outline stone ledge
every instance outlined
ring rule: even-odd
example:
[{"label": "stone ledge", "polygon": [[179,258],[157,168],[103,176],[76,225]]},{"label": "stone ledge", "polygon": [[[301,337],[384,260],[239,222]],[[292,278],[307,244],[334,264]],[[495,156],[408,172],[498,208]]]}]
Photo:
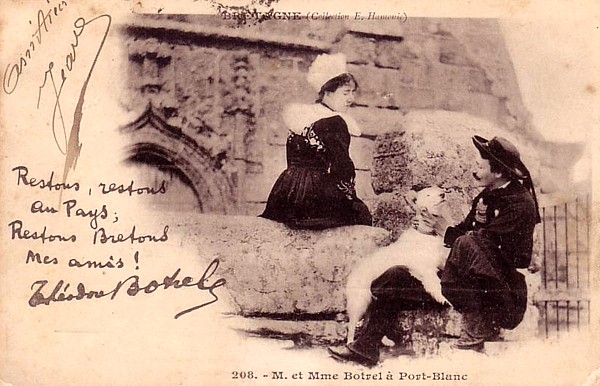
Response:
[{"label": "stone ledge", "polygon": [[[237,316],[233,316],[226,319],[228,326],[249,336],[292,341],[297,346],[339,345],[346,341],[347,321],[325,320],[280,320],[262,317],[248,318]],[[434,310],[404,311],[399,314],[397,322],[397,333],[402,336],[401,347],[418,355],[437,354],[441,343],[454,339],[460,335],[460,329],[461,315],[450,309],[448,310]]]},{"label": "stone ledge", "polygon": [[[226,279],[227,296],[222,300],[230,302],[229,312],[234,314],[232,327],[252,335],[293,341],[297,345],[340,344],[346,340],[347,324],[345,317],[345,284],[348,273],[355,262],[391,242],[391,234],[382,228],[363,226],[348,226],[319,231],[293,230],[282,224],[261,218],[246,216],[228,216],[173,213],[162,217],[167,220],[183,246],[196,248],[198,259],[205,263],[217,257],[220,261],[218,276]],[[417,354],[433,354],[450,338],[458,336],[460,331],[460,315],[451,309],[436,310],[401,311],[397,322],[398,332],[403,336],[402,345],[408,347]],[[507,338],[515,339],[536,334],[539,316],[530,303],[524,322],[516,329],[506,333]],[[527,275],[530,294],[534,293],[538,286],[539,276]]]},{"label": "stone ledge", "polygon": [[175,21],[153,20],[147,18],[141,21],[137,20],[128,21],[127,25],[121,25],[120,27],[132,35],[140,35],[146,37],[162,37],[169,34],[171,38],[178,38],[193,43],[204,42],[208,40],[232,42],[236,43],[240,42],[246,44],[254,44],[262,47],[266,46],[283,47],[294,49],[321,52],[327,52],[332,48],[330,43],[303,37],[284,36],[282,37],[278,34],[263,33],[258,35],[253,30],[245,29],[237,29],[208,26],[201,24],[193,24]]},{"label": "stone ledge", "polygon": [[176,217],[171,221],[173,230],[182,234],[184,241],[196,248],[201,260],[210,261],[215,258],[220,259],[219,275],[227,280],[226,288],[233,299],[233,305],[243,316],[260,315],[318,315],[339,313],[345,311],[345,280],[354,262],[371,253],[379,247],[390,244],[390,232],[380,228],[364,226],[349,226],[317,231],[291,229],[282,224],[262,218],[245,216],[227,216],[190,214],[184,218]]}]

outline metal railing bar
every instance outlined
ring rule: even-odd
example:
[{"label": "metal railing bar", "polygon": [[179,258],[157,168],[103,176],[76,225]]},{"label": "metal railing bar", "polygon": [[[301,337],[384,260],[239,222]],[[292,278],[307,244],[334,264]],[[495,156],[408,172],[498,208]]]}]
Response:
[{"label": "metal railing bar", "polygon": [[575,226],[576,242],[575,246],[576,252],[576,287],[579,288],[580,286],[580,267],[579,244],[579,212],[578,214],[579,208],[579,202],[577,196],[575,199]]},{"label": "metal railing bar", "polygon": [[565,273],[566,277],[565,284],[566,282],[566,287],[569,288],[569,252],[568,231],[568,210],[567,203],[564,204],[565,219],[564,217],[565,233]]},{"label": "metal railing bar", "polygon": [[566,324],[567,332],[569,331],[570,327],[569,328],[570,320],[570,301],[567,300],[566,303],[567,308],[566,319]]},{"label": "metal railing bar", "polygon": [[542,219],[543,219],[542,223],[543,233],[542,237],[543,245],[543,284],[544,288],[547,288],[547,273],[548,275],[547,265],[546,241],[546,208],[542,208]]},{"label": "metal railing bar", "polygon": [[558,288],[558,245],[557,241],[558,237],[557,226],[557,207],[553,205],[553,214],[554,236],[554,260],[555,276],[555,288]]},{"label": "metal railing bar", "polygon": [[560,320],[559,309],[559,305],[560,301],[556,301],[556,326],[557,338],[560,334],[559,335],[560,328]]}]

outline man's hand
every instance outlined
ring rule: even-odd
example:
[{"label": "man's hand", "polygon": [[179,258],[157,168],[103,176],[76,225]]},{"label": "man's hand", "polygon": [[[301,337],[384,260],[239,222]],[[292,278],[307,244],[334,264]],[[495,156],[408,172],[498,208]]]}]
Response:
[{"label": "man's hand", "polygon": [[530,273],[535,273],[539,271],[540,271],[541,267],[540,266],[537,262],[532,261],[527,269]]},{"label": "man's hand", "polygon": [[420,211],[421,216],[421,220],[429,227],[433,229],[439,236],[444,236],[446,230],[450,225],[447,219],[443,216],[435,215],[431,213],[425,208]]}]

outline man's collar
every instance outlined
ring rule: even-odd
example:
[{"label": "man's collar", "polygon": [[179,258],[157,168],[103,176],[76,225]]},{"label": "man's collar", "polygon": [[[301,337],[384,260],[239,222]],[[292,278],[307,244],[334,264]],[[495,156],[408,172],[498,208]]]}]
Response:
[{"label": "man's collar", "polygon": [[507,187],[512,181],[513,180],[508,180],[508,181],[496,189],[503,189]]},{"label": "man's collar", "polygon": [[500,192],[501,189],[505,189],[506,188],[511,184],[512,180],[510,180],[498,187],[493,189],[486,188],[484,191],[485,191],[484,195],[493,195],[497,192]]}]

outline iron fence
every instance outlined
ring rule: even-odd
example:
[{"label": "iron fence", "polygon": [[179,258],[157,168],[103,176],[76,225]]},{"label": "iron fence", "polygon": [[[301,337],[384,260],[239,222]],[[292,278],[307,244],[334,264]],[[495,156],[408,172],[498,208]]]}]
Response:
[{"label": "iron fence", "polygon": [[542,219],[540,240],[541,246],[537,252],[541,258],[541,287],[534,297],[534,301],[540,311],[540,332],[546,337],[557,337],[566,332],[586,328],[590,323],[590,219],[591,215],[590,194],[584,196],[580,196],[562,203],[546,205],[541,208]]}]

